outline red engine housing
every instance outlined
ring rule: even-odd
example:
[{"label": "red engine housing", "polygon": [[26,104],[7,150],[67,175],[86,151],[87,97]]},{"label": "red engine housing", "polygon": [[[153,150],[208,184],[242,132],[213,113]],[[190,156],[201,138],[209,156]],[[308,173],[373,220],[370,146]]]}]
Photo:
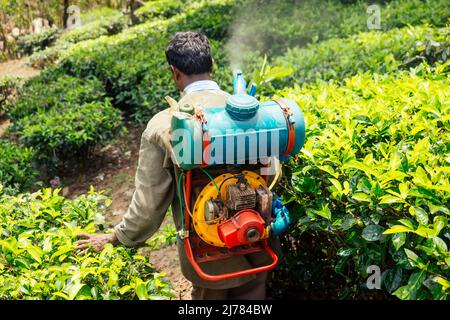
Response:
[{"label": "red engine housing", "polygon": [[265,224],[264,220],[257,211],[250,209],[243,209],[235,214],[234,216],[218,225],[218,233],[219,237],[225,244],[228,248],[232,248],[236,246],[250,244],[260,240],[263,237]]}]

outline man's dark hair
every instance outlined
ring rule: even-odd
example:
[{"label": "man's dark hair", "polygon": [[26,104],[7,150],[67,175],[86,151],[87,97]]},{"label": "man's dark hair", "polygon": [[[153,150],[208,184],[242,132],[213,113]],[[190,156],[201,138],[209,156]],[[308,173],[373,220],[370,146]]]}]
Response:
[{"label": "man's dark hair", "polygon": [[199,74],[212,72],[213,63],[209,41],[207,37],[203,34],[198,32],[186,31],[188,32],[177,32],[171,40],[165,52],[168,63],[187,75]]}]

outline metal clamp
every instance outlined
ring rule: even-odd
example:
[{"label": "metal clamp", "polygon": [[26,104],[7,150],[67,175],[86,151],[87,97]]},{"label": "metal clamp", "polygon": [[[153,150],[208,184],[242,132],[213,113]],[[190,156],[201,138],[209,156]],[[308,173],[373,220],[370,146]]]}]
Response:
[{"label": "metal clamp", "polygon": [[187,239],[189,236],[189,231],[187,230],[179,230],[178,232],[177,230],[178,237],[182,240]]}]

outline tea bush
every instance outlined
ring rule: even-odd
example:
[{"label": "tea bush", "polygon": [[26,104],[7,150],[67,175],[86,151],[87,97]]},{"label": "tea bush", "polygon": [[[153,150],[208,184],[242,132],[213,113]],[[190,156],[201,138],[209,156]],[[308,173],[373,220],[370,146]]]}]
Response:
[{"label": "tea bush", "polygon": [[51,28],[49,29],[45,29],[38,33],[29,34],[21,37],[17,41],[17,48],[20,53],[29,55],[36,51],[44,49],[52,44],[56,40],[58,31],[56,28]]},{"label": "tea bush", "polygon": [[51,75],[47,79],[45,74],[28,81],[19,92],[20,98],[7,105],[7,113],[13,122],[14,127],[18,126],[16,121],[22,118],[32,114],[39,110],[46,111],[55,108],[61,109],[65,106],[74,106],[85,103],[104,99],[105,93],[102,83],[97,79],[93,77],[87,78],[78,78],[65,75],[59,76],[54,80]]},{"label": "tea bush", "polygon": [[[333,38],[342,38],[362,32],[369,31],[367,23],[370,17],[367,11],[367,7],[374,2],[366,1],[357,1],[352,4],[346,4],[336,1],[317,1],[313,0],[299,1],[295,0],[275,1],[267,1],[255,0],[246,2],[239,11],[232,27],[236,36],[233,46],[241,47],[238,53],[255,50],[272,55],[284,54],[285,49]],[[450,17],[450,12],[448,8],[448,1],[444,0],[425,1],[417,0],[394,0],[379,5],[381,17],[380,26],[380,31],[386,31],[394,28],[427,23],[434,26],[446,26]]]},{"label": "tea bush", "polygon": [[242,6],[245,2],[241,0],[221,0],[203,1],[189,1],[189,5],[187,5],[179,16],[179,20],[175,23],[169,25],[167,33],[172,34],[178,31],[185,31],[187,30],[200,31],[206,34],[210,39],[221,40],[225,39],[228,35],[228,31],[229,27],[236,15],[238,11],[242,9]]},{"label": "tea bush", "polygon": [[[163,21],[158,20],[150,21],[126,30],[119,35],[81,42],[70,49],[65,53],[58,66],[65,73],[78,77],[95,76],[103,82],[108,96],[112,98],[113,104],[126,112],[139,122],[146,122],[155,113],[167,107],[164,98],[168,95],[177,97],[178,93],[172,84],[171,75],[166,64],[164,52],[170,37],[174,32],[189,29],[185,24],[195,17],[193,16],[213,12],[211,23],[217,23],[221,10],[228,10],[231,1],[217,0],[212,2],[208,1],[193,2],[184,9],[180,14]],[[228,89],[231,79],[231,72],[221,68],[226,64],[225,51],[221,43],[211,38],[212,47],[217,66],[215,78]],[[208,20],[201,20],[204,25],[203,31],[207,31],[208,25]],[[218,36],[222,32],[214,29],[208,29],[212,33]],[[216,5],[220,9],[213,9]],[[197,25],[198,29],[202,25]]]},{"label": "tea bush", "polygon": [[61,34],[52,46],[35,52],[29,57],[27,64],[35,68],[42,69],[51,65],[54,64],[64,51],[70,48],[75,43],[86,40],[99,38],[98,37],[116,34],[122,31],[127,26],[127,19],[119,11],[109,8],[103,7],[101,8],[95,9],[82,14],[80,18],[82,22],[82,25],[76,28],[62,32]]},{"label": "tea bush", "polygon": [[[421,66],[399,75],[359,75],[345,80],[343,86],[335,83],[298,86],[282,91],[282,95],[295,98],[305,113],[307,133],[307,140],[300,156],[291,161],[288,171],[291,182],[285,184],[284,199],[290,202],[297,219],[291,238],[296,245],[312,233],[315,244],[325,257],[320,263],[345,279],[347,290],[343,296],[364,291],[369,265],[379,266],[383,272],[382,283],[384,289],[401,299],[449,299],[450,290],[450,230],[448,226],[450,182],[449,160],[450,123],[449,60],[444,64],[438,64],[432,72],[429,67]],[[308,279],[298,278],[305,273],[296,261],[302,261],[302,249],[291,247],[289,259],[294,262],[287,266],[286,276],[297,285]]]},{"label": "tea bush", "polygon": [[332,39],[309,45],[305,48],[298,48],[289,49],[286,55],[274,59],[274,64],[293,67],[294,71],[290,78],[286,79],[281,85],[291,83],[313,82],[319,79],[327,80],[336,79],[340,80],[354,75],[360,72],[389,73],[415,66],[425,61],[431,65],[437,61],[443,63],[450,57],[450,27],[436,28],[429,26],[416,26],[392,30],[385,32],[366,32],[344,39]]},{"label": "tea bush", "polygon": [[66,105],[59,108],[54,108],[48,111],[39,111],[22,118],[16,122],[16,132],[22,142],[28,146],[33,146],[41,159],[65,160],[77,155],[81,155],[87,158],[90,148],[96,145],[100,145],[119,134],[124,132],[123,119],[119,110],[113,107],[109,100],[88,102],[78,105]]},{"label": "tea bush", "polygon": [[66,45],[62,48],[58,46],[54,46],[38,51],[34,53],[28,57],[27,65],[37,69],[43,69],[49,67],[55,63],[58,59],[62,51],[66,49],[71,45]]},{"label": "tea bush", "polygon": [[23,148],[8,141],[0,140],[0,183],[4,186],[3,191],[4,193],[13,194],[17,192],[21,192],[27,190],[35,185],[37,173],[33,161],[34,151],[30,148]]},{"label": "tea bush", "polygon": [[76,43],[84,40],[95,39],[105,35],[113,35],[119,33],[126,27],[127,23],[126,17],[122,15],[119,11],[113,10],[104,11],[101,10],[90,12],[91,18],[93,20],[83,23],[83,17],[81,17],[82,24],[81,26],[65,32],[57,40],[55,45],[58,46],[66,45],[68,43]]},{"label": "tea bush", "polygon": [[73,243],[80,232],[95,232],[98,228],[102,229],[103,221],[102,213],[109,202],[104,196],[92,190],[86,195],[70,200],[59,195],[59,190],[45,189],[36,193],[13,196],[0,195],[0,299],[56,299],[60,300],[77,299],[111,300],[118,299],[161,299],[172,297],[168,283],[164,280],[163,275],[156,272],[141,253],[141,249],[128,249],[122,246],[114,247],[108,244],[100,254],[89,252],[82,254],[75,252]]},{"label": "tea bush", "polygon": [[149,1],[145,2],[143,6],[135,11],[136,16],[142,21],[143,21],[155,18],[169,18],[179,13],[183,8],[183,2],[179,0],[159,0],[155,1]]},{"label": "tea bush", "polygon": [[21,80],[19,77],[9,76],[4,76],[0,77],[0,116],[4,113],[4,109],[6,104],[14,97],[18,90],[21,84]]}]

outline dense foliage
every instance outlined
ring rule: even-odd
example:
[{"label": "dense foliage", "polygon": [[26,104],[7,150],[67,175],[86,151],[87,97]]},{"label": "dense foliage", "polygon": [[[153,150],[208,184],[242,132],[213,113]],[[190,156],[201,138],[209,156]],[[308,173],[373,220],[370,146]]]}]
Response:
[{"label": "dense foliage", "polygon": [[5,140],[0,140],[0,183],[4,185],[3,192],[10,194],[26,190],[34,186],[37,173],[34,167],[33,161],[34,151],[30,148],[23,148]]},{"label": "dense foliage", "polygon": [[[241,47],[237,54],[250,50],[256,50],[277,55],[282,54],[286,49],[333,38],[342,38],[361,32],[368,31],[368,21],[373,22],[367,11],[368,5],[373,4],[373,1],[356,1],[350,5],[339,1],[292,0],[278,1],[274,0],[266,1],[248,1],[233,22],[233,27],[235,38],[233,42],[233,47]],[[380,11],[380,25],[370,25],[371,31],[379,30],[386,31],[394,28],[427,23],[436,26],[445,26],[450,16],[447,0],[415,0],[401,1],[395,0],[377,4]]]},{"label": "dense foliage", "polygon": [[393,29],[386,32],[366,32],[344,39],[332,39],[309,45],[305,48],[296,47],[288,50],[286,54],[275,59],[274,64],[292,67],[294,71],[290,78],[284,79],[283,84],[295,83],[312,82],[318,79],[328,80],[335,79],[343,79],[361,72],[390,73],[415,66],[425,61],[430,64],[437,62],[444,63],[450,56],[450,27],[436,28],[429,26],[416,26],[397,29]]},{"label": "dense foliage", "polygon": [[20,99],[11,103],[7,107],[7,112],[16,127],[16,121],[34,113],[39,110],[44,112],[53,109],[61,109],[68,106],[77,106],[83,103],[88,102],[103,100],[105,96],[104,89],[101,82],[94,78],[77,78],[64,75],[60,76],[56,80],[52,80],[53,74],[50,71],[47,78],[45,74],[30,80],[20,89]]},{"label": "dense foliage", "polygon": [[4,76],[0,77],[0,116],[4,113],[4,109],[6,104],[14,97],[21,84],[20,78],[12,76]]},{"label": "dense foliage", "polygon": [[29,34],[22,37],[18,39],[17,43],[18,51],[23,54],[30,54],[36,51],[44,49],[50,46],[56,39],[58,30],[55,28],[50,29],[46,29],[38,33]]},{"label": "dense foliage", "polygon": [[77,106],[72,106],[68,105],[58,109],[53,109],[49,111],[39,111],[31,115],[20,119],[16,124],[18,128],[16,131],[23,143],[28,146],[32,146],[39,152],[38,157],[42,160],[52,160],[51,165],[58,165],[58,161],[69,159],[74,156],[82,156],[85,160],[89,155],[90,148],[96,145],[100,145],[124,131],[123,120],[119,110],[113,107],[108,100],[84,103]]},{"label": "dense foliage", "polygon": [[155,1],[149,1],[144,3],[144,6],[138,9],[135,13],[139,20],[142,21],[148,20],[154,18],[169,18],[179,13],[183,6],[183,2],[180,0],[157,0]]},{"label": "dense foliage", "polygon": [[[1,84],[0,99],[17,90],[21,99],[6,102],[6,111],[12,121],[10,132],[32,150],[1,142],[0,181],[8,194],[29,189],[34,176],[31,159],[54,166],[69,158],[84,159],[90,148],[106,142],[122,132],[124,117],[145,124],[153,114],[166,107],[164,96],[178,97],[165,61],[164,49],[174,32],[187,29],[203,31],[210,37],[216,67],[213,76],[225,90],[230,91],[231,67],[240,66],[260,85],[260,98],[268,98],[274,93],[297,100],[307,119],[307,140],[302,152],[285,167],[287,177],[279,190],[297,220],[289,236],[283,238],[286,260],[274,273],[273,296],[297,298],[300,291],[307,298],[334,298],[397,297],[403,299],[448,299],[450,286],[449,229],[449,90],[449,9],[445,0],[382,1],[380,30],[368,30],[367,1],[258,1],[225,0],[177,1],[147,1],[136,13],[140,24],[132,26],[118,10],[100,8],[83,15],[84,26],[47,39],[56,43],[42,51],[48,44],[38,36],[26,38],[22,52],[33,53],[29,63],[46,69],[19,89],[5,80]],[[143,298],[167,292],[167,287],[139,254],[122,247],[109,247],[100,255],[77,256],[72,250],[75,231],[93,231],[95,218],[102,208],[97,205],[105,199],[94,192],[72,201],[46,190],[41,193],[0,197],[0,298],[87,298],[92,299]],[[381,267],[383,291],[368,291],[366,282],[370,265]],[[152,239],[150,247],[174,242],[174,227],[168,224],[163,232]],[[287,78],[266,84],[264,78],[280,78],[289,74]]]},{"label": "dense foliage", "polygon": [[104,35],[111,35],[119,33],[126,25],[126,19],[121,12],[107,8],[101,8],[89,12],[89,14],[83,15],[80,18],[82,22],[81,26],[65,32],[57,39],[56,45],[62,46],[68,43],[74,43],[90,39],[95,39]]},{"label": "dense foliage", "polygon": [[[357,292],[365,285],[369,265],[378,265],[383,272],[383,287],[401,299],[448,299],[450,284],[450,255],[448,249],[450,242],[450,231],[448,227],[450,180],[449,162],[450,118],[448,64],[437,67],[434,72],[422,67],[400,76],[362,75],[347,79],[343,85],[321,83],[313,86],[300,86],[282,91],[283,95],[295,98],[305,113],[307,125],[307,141],[300,155],[290,166],[291,187],[286,188],[285,198],[296,203],[293,207],[298,219],[295,229],[291,236],[301,241],[303,232],[317,234],[316,245],[321,246],[320,235],[333,243],[321,248],[327,252],[327,266],[334,266],[334,270],[352,284],[352,291]],[[296,275],[295,265],[291,265],[290,276]],[[300,252],[290,251],[295,256]]]},{"label": "dense foliage", "polygon": [[162,274],[156,273],[145,257],[137,249],[128,249],[122,246],[114,247],[107,245],[100,255],[90,252],[76,253],[73,243],[80,232],[93,232],[103,224],[102,212],[108,203],[106,197],[92,191],[71,201],[59,195],[59,190],[46,189],[37,193],[12,196],[2,195],[0,190],[0,299],[100,299],[104,300],[115,299],[160,299],[173,296],[169,293],[170,286],[162,279]]}]

